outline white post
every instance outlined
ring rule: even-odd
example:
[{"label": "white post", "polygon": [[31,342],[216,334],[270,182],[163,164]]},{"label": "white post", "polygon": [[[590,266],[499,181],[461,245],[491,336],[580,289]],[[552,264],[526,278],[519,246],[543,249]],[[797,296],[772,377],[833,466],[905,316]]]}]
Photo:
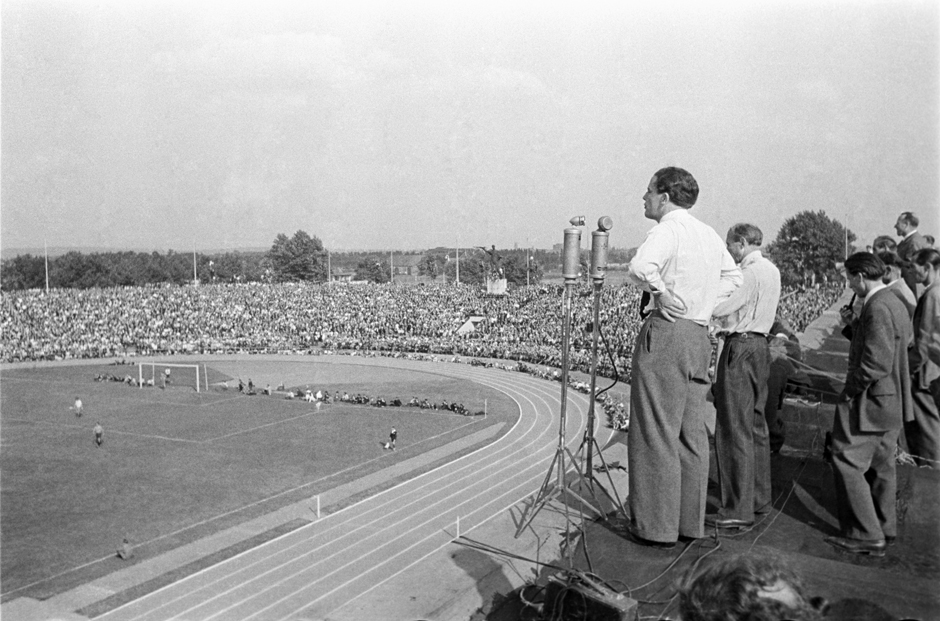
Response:
[{"label": "white post", "polygon": [[196,285],[198,284],[197,267],[196,260],[195,239],[193,239],[193,269],[194,277],[193,284]]},{"label": "white post", "polygon": [[327,278],[327,282],[331,285],[332,280],[331,271],[331,255],[329,251],[327,251],[328,263]]},{"label": "white post", "polygon": [[317,519],[320,519],[320,514],[321,516],[320,509],[320,495],[316,495],[316,511]]},{"label": "white post", "polygon": [[48,249],[47,240],[44,240],[44,244],[45,252],[44,250],[45,262],[45,290],[47,294],[49,290],[49,279],[48,256]]},{"label": "white post", "polygon": [[393,251],[390,251],[390,283],[394,284],[394,277],[393,256]]},{"label": "white post", "polygon": [[458,539],[460,536],[460,525],[459,514],[457,517],[456,524],[456,528],[457,532],[456,534]]},{"label": "white post", "polygon": [[486,418],[487,414],[487,399],[484,399],[484,418]]},{"label": "white post", "polygon": [[458,285],[460,284],[459,259],[459,241],[458,239],[457,246],[455,249],[456,265],[456,284]]}]

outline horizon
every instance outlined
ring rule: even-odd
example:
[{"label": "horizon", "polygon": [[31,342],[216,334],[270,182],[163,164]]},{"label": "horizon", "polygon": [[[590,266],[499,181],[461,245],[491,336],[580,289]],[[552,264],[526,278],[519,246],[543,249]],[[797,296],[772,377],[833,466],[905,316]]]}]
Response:
[{"label": "horizon", "polygon": [[639,245],[653,223],[642,218],[642,195],[653,172],[666,165],[682,166],[696,176],[702,193],[692,213],[720,233],[746,220],[769,232],[800,211],[821,209],[856,233],[862,248],[879,234],[891,234],[898,213],[912,209],[922,220],[921,232],[940,236],[940,5],[910,0],[881,4],[825,0],[646,4],[622,3],[536,5],[530,2],[405,5],[355,1],[343,6],[302,2],[171,3],[9,0],[2,5],[2,166],[0,248],[84,247],[207,248],[267,248],[279,231],[305,230],[331,248],[532,247],[550,248],[561,241],[569,217],[612,217],[611,244],[625,249]]}]

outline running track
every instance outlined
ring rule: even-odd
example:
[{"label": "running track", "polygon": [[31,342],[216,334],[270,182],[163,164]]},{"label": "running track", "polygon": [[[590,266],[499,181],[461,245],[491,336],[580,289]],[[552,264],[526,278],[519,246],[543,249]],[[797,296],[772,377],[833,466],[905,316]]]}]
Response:
[{"label": "running track", "polygon": [[[557,445],[561,384],[518,373],[459,364],[436,364],[403,360],[336,357],[331,363],[390,366],[469,380],[501,391],[517,402],[521,413],[517,424],[500,439],[475,452],[319,520],[97,617],[95,621],[238,620],[324,619],[453,542],[459,531],[462,536],[536,492],[543,483]],[[569,390],[566,440],[574,453],[582,437],[588,406],[586,395]]]}]

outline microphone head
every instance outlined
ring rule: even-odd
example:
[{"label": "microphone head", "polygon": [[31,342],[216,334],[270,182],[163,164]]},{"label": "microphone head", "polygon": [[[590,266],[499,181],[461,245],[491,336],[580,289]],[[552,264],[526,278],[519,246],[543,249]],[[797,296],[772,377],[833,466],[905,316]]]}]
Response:
[{"label": "microphone head", "polygon": [[612,219],[608,216],[602,216],[598,221],[598,228],[603,231],[610,231],[613,225]]}]

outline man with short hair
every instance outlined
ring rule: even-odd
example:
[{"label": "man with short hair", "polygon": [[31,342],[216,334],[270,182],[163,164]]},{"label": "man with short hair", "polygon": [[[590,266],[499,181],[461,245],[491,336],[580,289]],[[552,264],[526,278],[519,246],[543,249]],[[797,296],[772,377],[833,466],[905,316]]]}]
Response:
[{"label": "man with short hair", "polygon": [[700,190],[693,176],[681,168],[662,168],[653,176],[643,197],[646,218],[657,221],[629,265],[628,276],[635,285],[652,294],[656,308],[646,319],[636,341],[632,364],[630,432],[628,436],[630,536],[638,544],[664,548],[674,547],[678,538],[702,538],[708,475],[708,442],[704,419],[705,400],[709,385],[708,369],[711,353],[707,326],[716,305],[742,283],[741,273],[717,232],[689,214]]},{"label": "man with short hair", "polygon": [[914,293],[903,278],[903,271],[910,268],[895,252],[878,252],[876,254],[886,266],[886,273],[882,280],[892,292],[900,299],[907,309],[910,317],[913,317],[914,312],[917,302],[915,298]]},{"label": "man with short hair", "polygon": [[912,393],[914,420],[905,424],[905,433],[910,451],[919,465],[940,470],[940,252],[932,247],[917,251],[913,258],[913,268],[919,283],[926,286],[914,312],[913,323],[914,344],[909,350],[909,362],[912,379]]},{"label": "man with short hair", "polygon": [[772,503],[768,430],[764,412],[767,397],[771,360],[767,338],[774,324],[781,289],[780,272],[759,250],[763,239],[761,230],[752,224],[738,223],[728,231],[726,243],[729,252],[742,271],[743,283],[730,297],[716,306],[714,316],[722,320],[725,342],[718,362],[714,392],[716,412],[715,445],[721,507],[717,514],[706,515],[705,525],[721,528],[738,528],[753,525],[755,513],[769,512]]},{"label": "man with short hair", "polygon": [[799,621],[819,621],[824,617],[817,607],[825,602],[807,595],[801,577],[777,555],[750,553],[730,557],[707,564],[696,573],[686,577],[679,588],[679,616],[684,621],[758,621],[784,619]]},{"label": "man with short hair", "polygon": [[[901,260],[909,265],[914,254],[921,249],[930,246],[918,231],[919,219],[911,212],[902,212],[898,218],[894,226],[897,235],[902,238],[897,247],[897,253]],[[923,290],[923,286],[918,289],[915,275],[909,266],[902,270],[902,276],[917,299]]]},{"label": "man with short hair", "polygon": [[862,310],[854,323],[845,384],[835,411],[832,434],[832,460],[841,536],[824,538],[827,543],[850,553],[884,556],[887,542],[897,536],[895,451],[902,422],[912,418],[911,387],[907,349],[912,339],[911,323],[903,303],[881,282],[886,270],[883,262],[871,253],[857,252],[844,261],[849,286],[863,302]]}]

